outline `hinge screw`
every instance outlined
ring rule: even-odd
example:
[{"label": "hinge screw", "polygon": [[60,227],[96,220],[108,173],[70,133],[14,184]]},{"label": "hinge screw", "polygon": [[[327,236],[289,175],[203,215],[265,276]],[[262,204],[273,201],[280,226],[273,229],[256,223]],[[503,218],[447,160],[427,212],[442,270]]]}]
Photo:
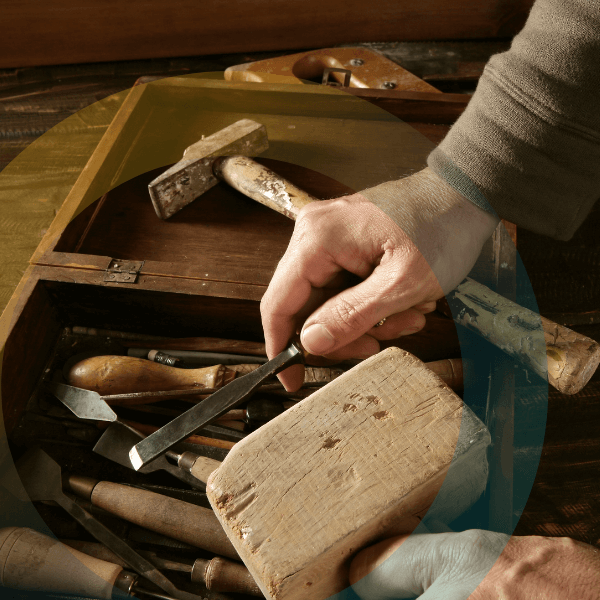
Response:
[{"label": "hinge screw", "polygon": [[386,89],[393,89],[396,87],[396,83],[391,81],[388,81],[384,82],[382,87]]},{"label": "hinge screw", "polygon": [[356,59],[352,59],[350,62],[351,65],[356,67],[361,66],[364,64],[364,60],[363,60],[359,58],[354,58]]}]

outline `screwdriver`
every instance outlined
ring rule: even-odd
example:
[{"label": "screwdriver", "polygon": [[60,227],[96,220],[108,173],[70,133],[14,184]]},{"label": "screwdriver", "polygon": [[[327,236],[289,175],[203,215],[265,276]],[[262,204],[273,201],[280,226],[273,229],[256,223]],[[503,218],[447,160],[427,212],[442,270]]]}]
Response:
[{"label": "screwdriver", "polygon": [[[19,527],[0,528],[0,583],[3,587],[31,591],[40,591],[71,594],[78,596],[106,600],[140,593],[155,598],[165,600],[177,600],[170,596],[149,590],[139,584],[139,578],[137,574],[124,570],[122,566],[91,557],[32,529]],[[227,600],[228,596],[212,592],[211,600]]]}]

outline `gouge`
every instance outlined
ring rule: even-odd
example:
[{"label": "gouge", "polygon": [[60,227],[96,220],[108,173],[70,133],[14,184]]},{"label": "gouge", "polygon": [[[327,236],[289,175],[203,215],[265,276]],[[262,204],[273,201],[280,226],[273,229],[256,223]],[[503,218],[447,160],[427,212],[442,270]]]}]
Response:
[{"label": "gouge", "polygon": [[289,366],[306,362],[306,355],[297,341],[292,341],[288,347],[276,357],[245,376],[236,379],[226,386],[216,392],[208,399],[196,405],[169,423],[134,446],[129,454],[132,465],[137,470],[163,454],[174,445],[187,437],[199,428],[215,419],[241,403],[268,378],[273,376]]},{"label": "gouge", "polygon": [[[29,528],[9,527],[0,530],[0,583],[3,587],[29,591],[50,592],[106,600],[123,596],[122,592],[128,596],[139,592],[151,597],[168,600],[176,600],[171,596],[156,593],[140,585],[138,575],[125,570],[121,565],[90,556]],[[226,599],[222,594],[219,598]]]},{"label": "gouge", "polygon": [[[169,594],[181,600],[200,600],[197,596],[177,589],[172,582],[168,579],[149,562],[72,500],[72,498],[63,492],[61,467],[40,449],[36,448],[28,451],[15,465],[22,483],[28,496],[22,500],[41,501],[54,501],[73,517],[77,521],[96,539],[107,546],[137,573],[150,581]],[[221,528],[221,535],[225,535]]]}]

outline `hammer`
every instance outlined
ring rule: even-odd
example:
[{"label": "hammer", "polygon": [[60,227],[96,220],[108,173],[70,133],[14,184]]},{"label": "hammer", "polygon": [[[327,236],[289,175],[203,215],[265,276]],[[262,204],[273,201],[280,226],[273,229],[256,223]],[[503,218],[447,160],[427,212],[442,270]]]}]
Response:
[{"label": "hammer", "polygon": [[294,220],[299,210],[305,205],[317,199],[248,157],[257,155],[269,148],[265,126],[248,119],[243,119],[197,142],[185,150],[183,159],[152,181],[149,185],[149,192],[157,215],[162,219],[167,219],[200,196],[220,181],[224,181],[240,192]]}]

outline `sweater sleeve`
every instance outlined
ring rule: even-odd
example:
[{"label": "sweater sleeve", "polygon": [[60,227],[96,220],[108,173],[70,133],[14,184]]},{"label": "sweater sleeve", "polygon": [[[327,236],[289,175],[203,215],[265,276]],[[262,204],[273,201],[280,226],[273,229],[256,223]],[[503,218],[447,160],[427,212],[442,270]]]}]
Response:
[{"label": "sweater sleeve", "polygon": [[486,66],[474,95],[467,108],[437,149],[428,158],[429,167],[467,198],[485,210],[494,211],[500,216],[529,230],[563,240],[570,239],[600,196],[600,0],[536,0],[523,31],[517,35],[508,51],[492,57]]}]

